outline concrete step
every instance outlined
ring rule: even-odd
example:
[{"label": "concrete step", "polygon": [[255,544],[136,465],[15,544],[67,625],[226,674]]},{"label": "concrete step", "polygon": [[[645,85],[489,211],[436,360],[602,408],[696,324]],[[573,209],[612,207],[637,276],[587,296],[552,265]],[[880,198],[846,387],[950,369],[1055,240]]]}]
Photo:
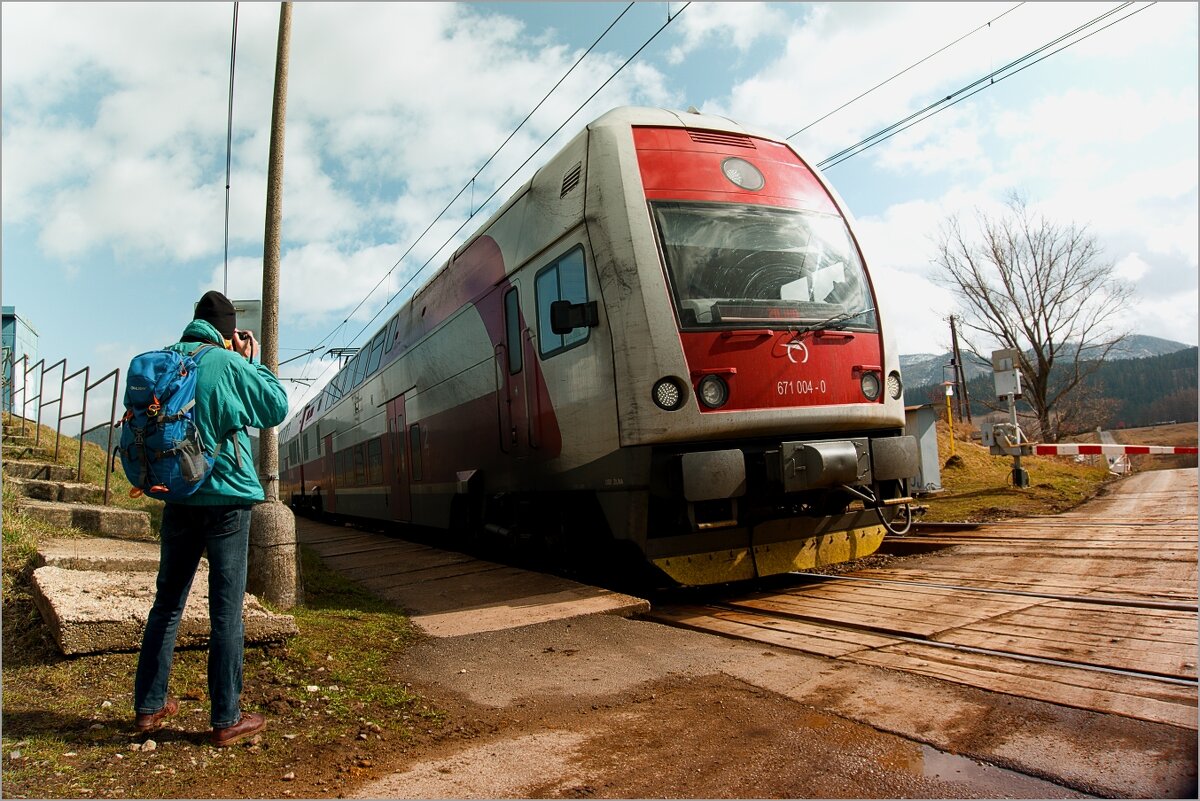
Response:
[{"label": "concrete step", "polygon": [[[34,571],[32,584],[35,603],[61,651],[66,655],[137,650],[154,596],[156,576],[154,572],[74,570],[45,565]],[[208,583],[207,570],[197,573],[178,629],[177,647],[205,646],[210,630],[208,611]],[[253,595],[247,594],[244,603],[245,640],[249,643],[280,641],[298,633],[293,616],[269,613]]]},{"label": "concrete step", "polygon": [[88,504],[64,503],[26,499],[18,501],[19,510],[49,524],[62,527],[73,527],[86,531],[123,539],[138,540],[153,540],[149,514],[145,512]]},{"label": "concrete step", "polygon": [[44,443],[35,446],[31,438],[27,443],[17,443],[5,442],[0,450],[0,454],[5,461],[21,461],[54,463],[53,442],[47,449]]},{"label": "concrete step", "polygon": [[[108,572],[144,572],[157,573],[160,550],[158,542],[136,541],[98,537],[77,538],[54,538],[39,543],[34,559],[34,568],[49,566],[72,570]],[[208,570],[208,561],[202,557],[200,564],[201,570]]]},{"label": "concrete step", "polygon": [[28,479],[10,476],[5,481],[21,495],[37,500],[87,504],[103,502],[103,487],[97,485],[68,481],[52,481],[40,479]]},{"label": "concrete step", "polygon": [[49,464],[44,462],[21,460],[4,460],[3,471],[6,476],[14,476],[20,478],[40,479],[54,481],[77,481],[76,468],[62,465]]}]

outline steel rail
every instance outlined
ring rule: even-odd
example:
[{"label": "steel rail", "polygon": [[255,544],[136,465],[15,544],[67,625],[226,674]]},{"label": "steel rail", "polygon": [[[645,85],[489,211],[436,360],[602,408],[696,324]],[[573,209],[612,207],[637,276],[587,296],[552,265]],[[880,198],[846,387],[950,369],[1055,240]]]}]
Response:
[{"label": "steel rail", "polygon": [[[1181,677],[1175,675],[1124,669],[1073,661],[993,649],[943,642],[931,639],[911,636],[880,627],[860,626],[818,618],[822,626],[849,632],[859,631],[880,635],[905,643],[933,646],[951,651],[964,652],[1028,662],[1142,679],[1188,687],[1200,686],[1197,679]],[[766,616],[809,621],[809,617],[773,611]],[[709,607],[736,613],[746,611],[736,606],[722,604]],[[768,631],[779,631],[767,626],[745,623],[750,626]],[[756,614],[764,615],[762,610],[754,610]]]},{"label": "steel rail", "polygon": [[856,581],[883,584],[894,584],[952,590],[1029,597],[1041,599],[1083,603],[1104,606],[1114,606],[1189,612],[1200,612],[1200,604],[1193,602],[1189,604],[1166,601],[1145,601],[1136,599],[1113,597],[1081,596],[979,587],[900,579],[890,579],[818,573],[790,573],[794,576]]}]

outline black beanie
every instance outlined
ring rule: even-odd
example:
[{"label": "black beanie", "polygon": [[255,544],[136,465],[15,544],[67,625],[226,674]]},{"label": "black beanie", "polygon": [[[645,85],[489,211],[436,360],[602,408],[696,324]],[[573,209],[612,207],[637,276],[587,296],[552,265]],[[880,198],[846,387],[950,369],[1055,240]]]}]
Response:
[{"label": "black beanie", "polygon": [[214,326],[225,339],[232,339],[236,326],[236,311],[231,301],[218,291],[213,290],[204,294],[198,303],[195,310],[194,319],[205,320]]}]

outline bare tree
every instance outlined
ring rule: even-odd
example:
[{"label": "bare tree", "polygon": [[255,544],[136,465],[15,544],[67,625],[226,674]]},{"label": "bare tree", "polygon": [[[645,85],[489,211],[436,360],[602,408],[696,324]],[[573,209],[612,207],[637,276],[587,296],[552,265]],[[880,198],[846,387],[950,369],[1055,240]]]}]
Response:
[{"label": "bare tree", "polygon": [[963,337],[976,353],[973,339],[1019,350],[1024,396],[1038,418],[1041,440],[1058,441],[1060,411],[1075,410],[1081,405],[1065,402],[1128,333],[1114,330],[1115,318],[1134,290],[1115,276],[1112,262],[1106,261],[1094,235],[1084,226],[1055,223],[1030,209],[1026,199],[1013,193],[1003,214],[994,217],[977,211],[978,232],[968,235],[956,214],[945,221],[939,234],[935,262],[939,270],[936,280],[956,293],[962,306]]}]

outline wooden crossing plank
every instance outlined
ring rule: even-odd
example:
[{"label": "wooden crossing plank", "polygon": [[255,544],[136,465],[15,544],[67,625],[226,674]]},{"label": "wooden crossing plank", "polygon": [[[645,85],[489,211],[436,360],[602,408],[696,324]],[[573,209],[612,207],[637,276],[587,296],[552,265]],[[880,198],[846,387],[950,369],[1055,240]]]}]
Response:
[{"label": "wooden crossing plank", "polygon": [[750,613],[706,607],[661,607],[653,611],[652,618],[682,627],[775,645],[820,656],[837,657],[869,648],[874,648],[899,642],[895,639],[864,632],[850,631],[803,621],[786,620]]},{"label": "wooden crossing plank", "polygon": [[[843,591],[836,597],[784,594],[735,600],[728,604],[734,608],[782,614],[811,619],[822,619],[838,624],[903,633],[908,636],[929,637],[938,632],[958,627],[978,620],[981,615],[975,614],[959,594],[958,600],[942,595],[938,606],[920,605],[919,601],[907,600],[909,608],[888,605],[887,596],[858,594],[844,584]],[[1036,599],[1025,599],[1018,596],[1009,596],[1006,603],[986,601],[986,616],[1037,603]],[[988,597],[976,592],[975,597]]]},{"label": "wooden crossing plank", "polygon": [[1195,686],[1176,685],[1138,677],[1096,672],[1079,668],[1017,661],[1003,657],[950,650],[931,645],[906,643],[875,650],[866,650],[850,654],[845,659],[859,663],[916,673],[988,690],[1079,708],[1109,713],[1197,730],[1197,691]]},{"label": "wooden crossing plank", "polygon": [[375,569],[357,571],[349,576],[361,583],[369,589],[382,594],[394,589],[411,586],[419,583],[486,573],[501,569],[504,565],[476,560],[468,560],[436,565],[417,567],[381,566]]},{"label": "wooden crossing plank", "polygon": [[1196,679],[1195,642],[1167,649],[1139,637],[1122,637],[1031,626],[1018,613],[1005,621],[985,621],[937,635],[936,641],[1125,670]]}]

